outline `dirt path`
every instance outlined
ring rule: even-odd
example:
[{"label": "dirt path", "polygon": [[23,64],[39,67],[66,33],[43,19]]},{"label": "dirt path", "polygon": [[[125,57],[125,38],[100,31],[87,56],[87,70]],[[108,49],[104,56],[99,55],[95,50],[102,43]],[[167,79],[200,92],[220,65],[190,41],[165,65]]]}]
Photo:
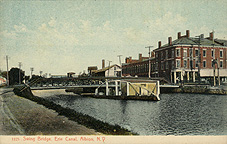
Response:
[{"label": "dirt path", "polygon": [[0,135],[95,135],[100,134],[91,129],[89,129],[73,121],[69,120],[65,116],[60,116],[54,111],[46,108],[36,103],[26,99],[17,96],[12,92],[2,94],[2,89],[0,95],[1,96],[0,101],[0,121],[1,119],[0,128]]}]

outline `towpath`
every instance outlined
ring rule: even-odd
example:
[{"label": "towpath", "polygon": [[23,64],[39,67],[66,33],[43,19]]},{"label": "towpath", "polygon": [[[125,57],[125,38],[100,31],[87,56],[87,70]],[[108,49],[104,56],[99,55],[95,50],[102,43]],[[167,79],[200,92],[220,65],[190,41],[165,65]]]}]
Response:
[{"label": "towpath", "polygon": [[101,134],[92,129],[88,129],[88,128],[73,121],[69,120],[63,116],[59,116],[55,111],[48,109],[43,106],[31,101],[21,97],[17,96],[13,93],[12,89],[6,88],[0,88],[0,135],[96,135]]}]

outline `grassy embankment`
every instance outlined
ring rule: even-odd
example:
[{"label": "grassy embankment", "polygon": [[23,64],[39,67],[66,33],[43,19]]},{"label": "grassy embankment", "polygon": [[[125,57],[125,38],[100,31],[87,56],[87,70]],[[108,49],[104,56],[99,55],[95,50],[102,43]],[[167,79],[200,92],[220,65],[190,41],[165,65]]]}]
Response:
[{"label": "grassy embankment", "polygon": [[60,105],[54,103],[43,98],[36,96],[33,95],[29,87],[22,92],[20,92],[21,88],[22,87],[16,87],[18,88],[14,88],[14,93],[17,95],[28,99],[44,106],[49,109],[55,110],[59,115],[61,115],[65,116],[70,120],[77,122],[87,127],[95,130],[104,134],[111,135],[138,135],[135,133],[133,133],[123,128],[118,125],[111,125],[107,123],[103,122],[92,117],[91,116],[80,113],[68,108],[64,108]]}]

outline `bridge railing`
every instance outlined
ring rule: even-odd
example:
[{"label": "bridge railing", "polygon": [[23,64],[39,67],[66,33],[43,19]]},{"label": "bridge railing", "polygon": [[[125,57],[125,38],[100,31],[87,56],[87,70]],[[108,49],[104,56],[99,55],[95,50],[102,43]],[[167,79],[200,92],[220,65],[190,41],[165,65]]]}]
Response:
[{"label": "bridge railing", "polygon": [[158,80],[162,83],[168,83],[169,85],[169,82],[163,78],[157,78],[159,77],[154,78],[138,77],[84,77],[70,78],[66,77],[68,78],[40,78],[36,79],[29,83],[30,86],[35,87],[49,87],[58,86],[56,87],[63,86],[67,86],[84,85],[98,85],[106,81],[106,79],[109,80],[118,80],[131,79],[152,80]]}]

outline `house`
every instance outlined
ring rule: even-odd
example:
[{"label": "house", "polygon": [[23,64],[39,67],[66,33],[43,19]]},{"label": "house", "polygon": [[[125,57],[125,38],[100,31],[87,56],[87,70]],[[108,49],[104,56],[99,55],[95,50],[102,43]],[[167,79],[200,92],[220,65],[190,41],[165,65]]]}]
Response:
[{"label": "house", "polygon": [[97,66],[89,66],[88,69],[88,74],[91,75],[95,72],[94,71],[98,70]]},{"label": "house", "polygon": [[168,37],[168,43],[164,45],[161,45],[161,41],[158,42],[158,48],[154,49],[155,55],[155,70],[159,77],[163,77],[175,84],[180,81],[183,82],[198,82],[202,81],[212,83],[214,80],[214,76],[216,77],[220,76],[220,81],[225,81],[227,77],[227,68],[226,64],[227,56],[226,49],[227,51],[227,41],[225,40],[214,39],[214,35],[212,31],[209,36],[210,37],[204,38],[204,35],[200,35],[199,37],[190,37],[190,32],[188,29],[185,36],[184,34],[182,37],[181,32],[178,32],[176,40],[172,41],[172,37]]},{"label": "house", "polygon": [[119,65],[115,64],[107,67],[105,67],[104,68],[97,70],[93,70],[93,76],[102,77],[120,77],[121,75],[121,67]]}]

